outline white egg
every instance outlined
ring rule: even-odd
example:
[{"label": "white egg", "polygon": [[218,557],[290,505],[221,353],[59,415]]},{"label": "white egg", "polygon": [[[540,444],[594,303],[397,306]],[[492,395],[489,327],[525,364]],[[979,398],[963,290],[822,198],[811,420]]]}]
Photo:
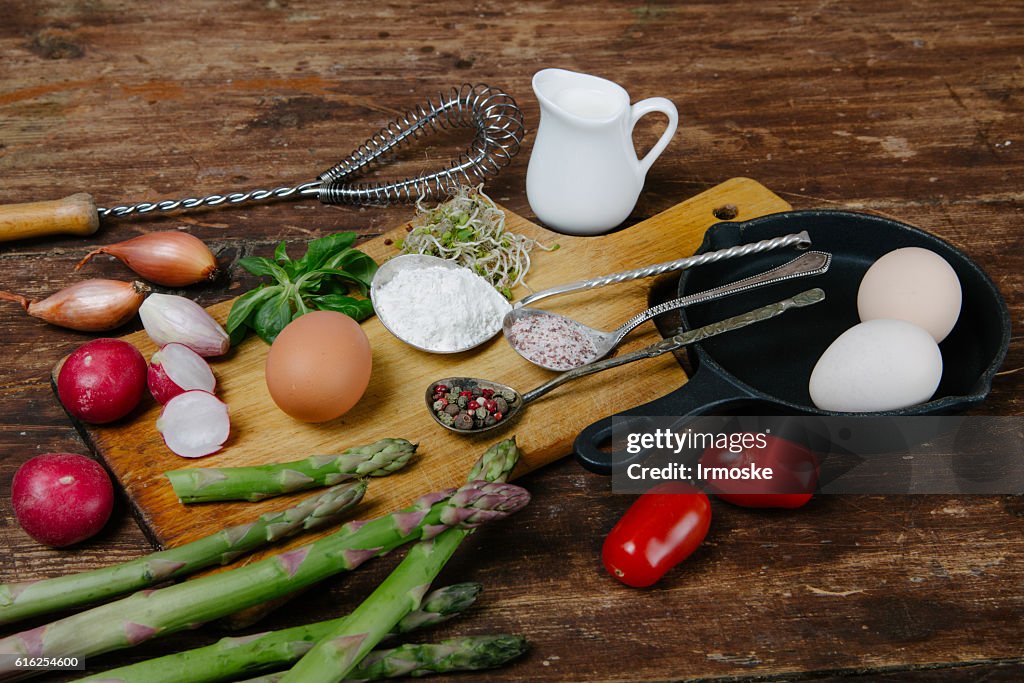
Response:
[{"label": "white egg", "polygon": [[843,412],[872,412],[902,409],[929,400],[937,389],[942,373],[943,364],[941,354],[933,337],[920,327],[902,320],[877,319],[858,324],[843,333],[825,350],[812,371],[809,384],[809,392],[814,405],[823,410]]},{"label": "white egg", "polygon": [[889,252],[872,264],[859,284],[857,304],[861,321],[883,318],[894,318],[914,323],[929,332],[937,342],[941,342],[954,327],[960,314],[962,299],[961,285],[955,272],[948,262],[933,251],[917,247],[906,247]]}]

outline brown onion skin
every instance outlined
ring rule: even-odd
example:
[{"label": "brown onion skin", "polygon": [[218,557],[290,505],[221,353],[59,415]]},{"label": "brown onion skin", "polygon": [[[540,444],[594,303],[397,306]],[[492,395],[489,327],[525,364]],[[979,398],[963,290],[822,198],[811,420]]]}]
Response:
[{"label": "brown onion skin", "polygon": [[132,239],[99,248],[87,254],[77,266],[76,271],[97,254],[108,254],[120,260],[140,276],[154,283],[170,287],[180,287],[215,279],[219,273],[216,258],[203,241],[190,234],[179,231],[163,231],[141,235]]},{"label": "brown onion skin", "polygon": [[112,330],[126,323],[136,314],[149,290],[148,286],[141,282],[126,282],[102,279],[92,279],[79,282],[61,290],[42,300],[33,302],[22,296],[0,291],[0,300],[19,302],[29,315],[61,327],[86,332],[95,332]]}]

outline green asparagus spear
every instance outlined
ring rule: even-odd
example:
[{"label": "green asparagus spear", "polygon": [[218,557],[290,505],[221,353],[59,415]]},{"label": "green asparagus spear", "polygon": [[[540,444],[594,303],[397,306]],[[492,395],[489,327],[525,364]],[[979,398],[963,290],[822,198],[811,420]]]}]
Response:
[{"label": "green asparagus spear", "polygon": [[393,632],[397,634],[403,634],[429,627],[442,623],[466,611],[476,600],[483,588],[482,584],[475,582],[464,582],[435,590],[428,595],[419,609],[410,613],[397,624]]},{"label": "green asparagus spear", "polygon": [[281,679],[281,683],[336,683],[344,678],[384,637],[405,615],[417,609],[430,584],[454,553],[466,534],[452,534],[445,531],[435,538],[417,543],[396,568],[361,605],[338,625],[329,630]]},{"label": "green asparagus spear", "polygon": [[[87,677],[80,682],[129,683],[212,683],[232,679],[240,675],[287,666],[294,662],[337,623],[341,618],[250,636],[224,638],[210,645],[141,662]],[[477,583],[463,583],[439,589],[427,596],[421,609],[411,613],[396,626],[393,633],[404,633],[441,623],[464,611],[474,602],[482,587]]]},{"label": "green asparagus spear", "polygon": [[405,676],[418,677],[433,673],[490,669],[499,667],[524,653],[527,648],[527,640],[521,636],[505,635],[487,635],[449,639],[436,644],[406,645],[394,649],[371,652],[351,673],[349,678],[372,680]]},{"label": "green asparagus spear", "polygon": [[364,480],[341,484],[285,510],[264,514],[253,522],[232,527],[173,549],[156,552],[141,558],[113,566],[81,573],[29,582],[0,585],[0,624],[13,622],[24,618],[101,601],[168,580],[188,575],[208,566],[229,563],[244,553],[291,536],[298,532],[322,527],[337,521],[364,496],[367,486]]},{"label": "green asparagus spear", "polygon": [[[406,644],[390,650],[374,650],[343,680],[370,681],[402,677],[420,677],[435,673],[484,670],[499,667],[524,653],[527,648],[527,641],[522,636],[504,635],[485,635],[450,639],[434,644]],[[278,683],[284,677],[282,672],[247,680],[240,683]]]},{"label": "green asparagus spear", "polygon": [[[433,538],[416,544],[389,577],[347,618],[312,648],[281,680],[286,682],[340,681],[355,667],[403,617],[419,608],[420,603],[429,586],[471,530],[451,528]],[[513,438],[495,444],[484,453],[470,471],[469,477],[483,476],[502,481],[507,479],[518,460],[520,454]]]},{"label": "green asparagus spear", "polygon": [[406,645],[390,650],[372,651],[351,673],[350,678],[372,680],[405,676],[418,677],[433,673],[490,669],[499,667],[524,653],[527,648],[527,640],[521,636],[505,635],[487,635],[472,637],[452,638],[436,644]]},{"label": "green asparagus spear", "polygon": [[518,448],[514,437],[492,445],[475,463],[467,478],[468,482],[480,480],[496,482],[506,482],[518,461],[521,454]]},{"label": "green asparagus spear", "polygon": [[[333,534],[312,543],[245,566],[156,590],[139,592],[128,597],[0,640],[0,653],[42,657],[91,656],[145,642],[150,639],[201,624],[249,606],[298,589],[345,570],[352,569],[407,542],[432,538],[450,527],[471,528],[515,512],[527,502],[529,496],[522,488],[506,483],[475,483],[456,490],[447,490],[422,497],[407,509],[366,522],[350,522]],[[9,664],[0,661],[0,674],[10,672],[15,658],[8,658]]]},{"label": "green asparagus spear", "polygon": [[404,439],[383,439],[372,444],[348,449],[339,455],[319,455],[296,461],[258,466],[215,468],[194,468],[170,471],[165,473],[181,503],[189,503],[234,500],[258,501],[270,497],[322,486],[334,485],[353,478],[369,476],[386,476],[404,467],[413,455],[417,446]]},{"label": "green asparagus spear", "polygon": [[[337,683],[353,670],[407,614],[418,609],[431,584],[472,529],[450,528],[433,538],[421,541],[411,548],[405,558],[365,601],[339,625],[333,628],[281,679],[282,683]],[[529,495],[523,491],[524,499]],[[500,486],[509,484],[490,484]]]},{"label": "green asparagus spear", "polygon": [[[520,458],[520,452],[513,437],[492,445],[483,453],[471,469],[467,482],[479,480],[505,482]],[[288,602],[295,595],[286,595],[272,601],[252,606],[228,616],[221,623],[230,630],[238,630],[249,627]]]}]

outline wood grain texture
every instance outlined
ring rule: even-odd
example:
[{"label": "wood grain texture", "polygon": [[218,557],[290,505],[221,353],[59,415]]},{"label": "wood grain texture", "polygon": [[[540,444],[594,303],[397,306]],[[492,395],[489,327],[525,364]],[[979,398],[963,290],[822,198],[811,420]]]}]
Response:
[{"label": "wood grain texture", "polygon": [[[992,275],[1007,299],[1016,328],[1024,318],[1024,200],[1020,185],[1024,142],[1024,15],[1018,3],[997,0],[957,1],[627,2],[373,2],[317,3],[292,0],[189,0],[160,4],[105,0],[6,0],[0,14],[0,203],[18,203],[89,191],[101,205],[305,181],[336,161],[393,115],[433,92],[466,81],[498,84],[517,96],[532,131],[539,117],[529,80],[540,67],[557,66],[603,75],[624,84],[634,99],[666,95],[680,107],[681,130],[651,172],[630,226],[734,176],[755,177],[796,208],[843,208],[876,211],[919,225],[963,249]],[[1019,627],[1024,619],[1024,509],[1017,497],[825,497],[798,513],[764,514],[715,505],[715,527],[708,546],[654,591],[628,591],[604,576],[596,561],[601,541],[630,500],[608,494],[608,482],[564,459],[520,479],[535,496],[529,508],[510,522],[475,535],[442,580],[482,579],[488,587],[478,608],[444,633],[525,632],[535,645],[523,662],[475,681],[857,680],[930,681],[1020,680],[1024,666]],[[42,325],[9,305],[0,309],[0,577],[25,579],[90,568],[141,555],[150,547],[121,502],[109,529],[92,542],[64,552],[41,548],[18,530],[8,503],[9,480],[18,465],[36,452],[87,449],[50,394],[47,375],[53,362],[90,337]],[[327,207],[305,199],[245,209],[226,208],[170,217],[108,222],[90,239],[67,237],[0,244],[0,288],[42,297],[87,275],[70,270],[91,247],[155,230],[184,227],[210,243],[226,263],[248,254],[269,255],[280,238],[298,252],[308,238],[349,227],[370,238],[400,222],[395,210]],[[397,555],[374,563],[272,618],[268,628],[326,617],[354,604],[399,560]],[[1024,415],[1024,339],[1016,330],[1004,370],[979,414]],[[523,184],[532,138],[522,154],[487,187],[498,202],[531,220]],[[215,633],[206,628],[94,661],[97,668],[211,641]],[[410,149],[385,175],[417,173],[458,147],[438,139]],[[207,306],[251,288],[256,279],[231,268],[223,280],[188,292]],[[88,276],[130,278],[119,262],[97,259]],[[661,124],[644,120],[635,134],[640,151],[654,142]]]},{"label": "wood grain texture", "polygon": [[[222,451],[205,459],[185,460],[168,451],[155,425],[162,406],[149,400],[128,419],[106,426],[83,427],[83,436],[122,485],[143,528],[159,545],[174,546],[215,532],[227,524],[243,524],[259,513],[282,508],[283,498],[253,504],[232,503],[184,506],[178,501],[163,473],[169,469],[266,464],[332,453],[388,437],[402,437],[420,445],[414,462],[400,473],[374,481],[358,513],[364,517],[397,510],[424,493],[460,485],[480,453],[496,440],[514,435],[524,454],[517,476],[569,454],[574,436],[594,420],[654,399],[683,384],[687,377],[671,355],[587,377],[536,402],[503,429],[466,437],[439,428],[420,398],[432,381],[451,376],[479,377],[503,382],[525,391],[546,382],[553,374],[522,360],[500,335],[479,348],[457,355],[430,354],[413,349],[390,334],[376,317],[362,323],[373,351],[373,375],[364,397],[346,416],[321,424],[300,423],[281,412],[271,400],[263,374],[269,346],[252,334],[224,359],[211,363],[218,378],[218,394],[231,409],[232,435]],[[596,238],[560,236],[509,213],[507,228],[561,248],[553,252],[535,251],[528,282],[535,290],[678,258],[694,252],[708,226],[717,221],[713,213],[724,206],[734,207],[739,220],[788,209],[788,205],[755,181],[735,178],[626,230]],[[613,329],[647,306],[650,281],[639,280],[619,286],[562,296],[548,307],[602,329]],[[396,242],[408,233],[404,224],[360,246],[380,263],[399,253]],[[652,323],[629,337],[621,352],[643,347],[662,339]],[[124,338],[150,357],[157,349],[143,330]],[[233,302],[223,301],[209,310],[223,324]],[[517,300],[530,292],[522,286],[512,293]]]}]

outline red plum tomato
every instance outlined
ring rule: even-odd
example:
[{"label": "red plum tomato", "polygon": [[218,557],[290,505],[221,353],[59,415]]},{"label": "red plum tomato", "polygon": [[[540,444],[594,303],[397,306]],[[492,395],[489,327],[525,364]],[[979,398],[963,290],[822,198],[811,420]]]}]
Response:
[{"label": "red plum tomato", "polygon": [[711,519],[711,507],[708,497],[696,488],[683,482],[666,482],[653,487],[638,498],[606,537],[602,551],[603,564],[610,575],[629,586],[646,587],[655,583],[671,569],[692,554],[701,544],[709,530]]},{"label": "red plum tomato", "polygon": [[819,460],[816,454],[806,447],[790,440],[770,435],[760,435],[764,440],[765,446],[761,448],[755,445],[738,452],[731,452],[727,449],[714,447],[706,449],[699,462],[703,468],[738,468],[745,469],[752,465],[763,470],[769,467],[772,471],[771,479],[738,479],[721,482],[708,482],[708,490],[722,500],[741,507],[795,509],[803,506],[811,499],[818,482]]}]

